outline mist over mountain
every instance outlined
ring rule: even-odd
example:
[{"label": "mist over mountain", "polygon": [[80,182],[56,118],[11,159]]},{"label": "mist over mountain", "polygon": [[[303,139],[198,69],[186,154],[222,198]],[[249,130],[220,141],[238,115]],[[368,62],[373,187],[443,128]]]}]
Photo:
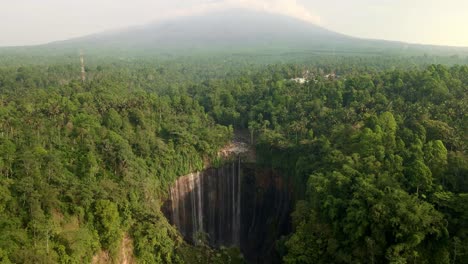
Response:
[{"label": "mist over mountain", "polygon": [[99,33],[57,42],[34,46],[0,48],[0,54],[7,55],[13,55],[51,57],[64,55],[73,56],[80,50],[88,54],[116,57],[126,57],[156,55],[182,56],[199,54],[204,55],[243,54],[249,56],[253,54],[278,57],[285,59],[298,58],[311,55],[341,55],[350,56],[399,55],[420,56],[424,55],[449,56],[468,56],[468,48],[412,44],[401,42],[358,38],[334,32],[322,27],[300,19],[283,15],[245,9],[230,9],[198,15],[174,18],[160,22]]},{"label": "mist over mountain", "polygon": [[175,52],[240,52],[244,51],[283,52],[290,52],[313,51],[335,53],[370,53],[393,52],[438,52],[449,53],[466,52],[467,49],[409,44],[389,41],[360,39],[337,33],[299,19],[282,15],[243,9],[233,9],[194,16],[178,18],[163,22],[150,24],[116,31],[100,33],[69,40],[51,43],[45,46],[51,48],[80,48],[88,50],[99,49],[117,49],[130,51]]},{"label": "mist over mountain", "polygon": [[225,11],[196,16],[178,18],[163,22],[111,32],[96,34],[66,41],[53,43],[52,45],[82,45],[88,47],[98,46],[173,50],[180,49],[233,49],[256,48],[304,48],[308,46],[318,46],[348,41],[352,41],[352,38],[332,32],[307,22],[290,17],[254,11],[239,9]]}]

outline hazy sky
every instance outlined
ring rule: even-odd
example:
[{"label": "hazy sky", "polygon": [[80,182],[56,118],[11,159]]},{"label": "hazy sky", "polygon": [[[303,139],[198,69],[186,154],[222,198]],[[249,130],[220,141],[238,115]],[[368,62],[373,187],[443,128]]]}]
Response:
[{"label": "hazy sky", "polygon": [[66,39],[106,30],[143,24],[172,17],[236,7],[251,8],[295,16],[315,23],[332,30],[354,36],[361,37],[403,41],[417,43],[448,45],[468,46],[468,0],[0,0],[0,46],[21,45],[28,45]]}]

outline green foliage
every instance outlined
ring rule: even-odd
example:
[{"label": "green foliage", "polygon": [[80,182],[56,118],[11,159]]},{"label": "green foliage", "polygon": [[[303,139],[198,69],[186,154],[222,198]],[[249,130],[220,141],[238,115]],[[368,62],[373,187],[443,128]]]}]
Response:
[{"label": "green foliage", "polygon": [[[101,249],[107,250],[116,257],[124,233],[132,229],[134,223],[145,222],[141,215],[158,211],[168,186],[178,176],[204,168],[203,159],[214,157],[219,148],[224,145],[231,136],[232,130],[220,125],[216,125],[197,103],[187,96],[159,95],[138,89],[124,89],[122,85],[122,69],[101,67],[95,76],[89,76],[90,83],[83,84],[75,80],[72,73],[75,69],[66,65],[50,65],[46,75],[40,67],[29,66],[19,69],[8,67],[0,69],[0,243],[2,261],[17,263],[89,263],[94,255]],[[140,251],[142,256],[164,248],[150,247]],[[126,74],[127,81],[135,78]]]},{"label": "green foliage", "polygon": [[[178,176],[203,169],[208,160],[221,163],[216,154],[232,137],[233,129],[244,131],[256,146],[258,163],[280,171],[292,184],[295,207],[292,217],[293,232],[278,243],[285,263],[463,263],[468,255],[468,194],[467,122],[468,66],[422,66],[435,59],[449,62],[443,58],[402,58],[315,57],[315,61],[298,64],[261,65],[238,57],[208,58],[107,60],[97,59],[89,63],[86,83],[78,81],[75,62],[64,59],[53,64],[20,58],[16,62],[8,56],[0,58],[4,63],[0,68],[0,263],[89,263],[98,251],[104,249],[116,255],[125,232],[131,236],[137,261],[145,263],[215,263],[242,263],[242,256],[234,249],[215,250],[186,245],[163,217],[160,209],[169,187]],[[305,74],[311,81],[303,84],[288,80]],[[325,77],[329,73],[336,73],[335,77]]]},{"label": "green foliage", "polygon": [[134,231],[133,236],[136,238],[135,243],[135,252],[139,260],[143,263],[179,263],[180,261],[174,251],[177,245],[169,235],[171,227],[168,227],[164,221],[158,221],[156,224],[148,223],[137,224]]},{"label": "green foliage", "polygon": [[95,214],[95,224],[100,238],[101,244],[104,249],[115,249],[119,243],[121,239],[121,235],[119,233],[121,220],[120,219],[118,210],[116,204],[108,200],[99,200],[96,202],[94,216]]}]

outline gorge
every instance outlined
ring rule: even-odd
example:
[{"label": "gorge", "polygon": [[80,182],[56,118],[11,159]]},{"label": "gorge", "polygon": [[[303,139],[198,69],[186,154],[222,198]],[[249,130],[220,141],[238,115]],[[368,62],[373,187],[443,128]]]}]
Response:
[{"label": "gorge", "polygon": [[238,247],[248,263],[275,263],[279,260],[275,246],[276,240],[290,232],[290,221],[289,216],[292,209],[291,201],[292,189],[287,180],[273,170],[259,167],[254,163],[243,162],[240,156],[216,168],[209,168],[203,171],[180,177],[172,186],[170,190],[170,198],[164,206],[166,215],[169,220],[180,232],[186,241],[195,245],[208,245],[215,248],[224,247]]}]

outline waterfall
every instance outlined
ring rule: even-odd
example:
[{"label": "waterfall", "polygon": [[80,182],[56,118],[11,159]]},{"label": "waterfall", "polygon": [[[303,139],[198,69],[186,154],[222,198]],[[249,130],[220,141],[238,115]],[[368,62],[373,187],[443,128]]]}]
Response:
[{"label": "waterfall", "polygon": [[197,173],[197,199],[198,223],[198,231],[200,234],[200,235],[204,232],[203,223],[203,203],[202,199],[203,191],[203,183],[202,185],[203,179],[203,174],[199,173]]},{"label": "waterfall", "polygon": [[[240,248],[245,257],[254,261],[274,251],[276,239],[289,232],[289,215],[291,211],[289,187],[282,177],[271,169],[258,168],[249,164],[242,165],[241,157],[218,168],[211,168],[179,177],[169,190],[170,198],[164,205],[165,214],[174,226],[178,229],[185,240],[195,245],[206,244],[212,247],[231,246]],[[269,263],[267,258],[264,263]]]},{"label": "waterfall", "polygon": [[185,238],[197,244],[207,239],[210,245],[221,246],[239,246],[240,242],[241,208],[241,161],[239,156],[238,160],[231,163],[220,168],[214,168],[201,172],[188,174],[179,178],[170,190],[171,202],[171,218],[172,222],[180,231]]},{"label": "waterfall", "polygon": [[187,178],[177,182],[175,187],[171,189],[171,194],[176,192],[178,196],[180,192],[188,197],[182,199],[182,202],[178,201],[180,197],[175,197],[176,203],[182,203],[183,210],[189,209],[191,215],[190,219],[182,219],[185,220],[191,220],[191,225],[187,227],[180,228],[180,220],[181,216],[177,210],[173,210],[175,216],[172,218],[174,219],[173,223],[182,230],[192,230],[184,232],[184,236],[188,236],[190,231],[191,235],[191,238],[194,243],[199,243],[202,236],[204,232],[203,217],[203,173],[192,173],[185,177]]},{"label": "waterfall", "polygon": [[188,177],[188,181],[185,183],[188,185],[187,192],[190,196],[189,203],[190,201],[190,212],[191,216],[190,221],[191,219],[192,238],[194,242],[196,242],[196,238],[195,237],[197,231],[197,227],[196,223],[197,219],[196,212],[195,203],[196,203],[195,199],[195,195],[193,181],[194,175],[192,172]]}]

